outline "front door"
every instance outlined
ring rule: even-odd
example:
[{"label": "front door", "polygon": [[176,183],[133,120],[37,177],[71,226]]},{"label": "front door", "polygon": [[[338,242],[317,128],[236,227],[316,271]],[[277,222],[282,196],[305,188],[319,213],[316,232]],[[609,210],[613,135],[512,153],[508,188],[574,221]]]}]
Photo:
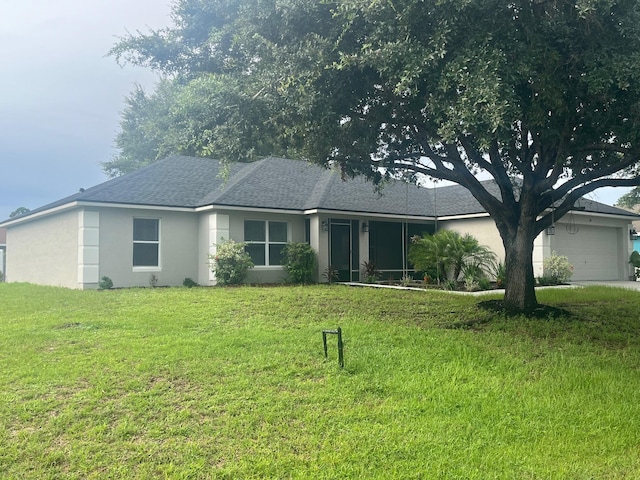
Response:
[{"label": "front door", "polygon": [[338,222],[332,221],[330,228],[330,266],[339,273],[337,280],[343,282],[351,281],[351,222]]}]

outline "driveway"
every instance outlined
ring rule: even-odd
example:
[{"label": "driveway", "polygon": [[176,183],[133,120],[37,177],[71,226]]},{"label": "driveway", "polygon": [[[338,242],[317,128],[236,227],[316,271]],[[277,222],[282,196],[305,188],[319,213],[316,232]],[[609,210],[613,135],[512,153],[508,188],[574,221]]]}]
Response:
[{"label": "driveway", "polygon": [[571,285],[582,286],[602,285],[607,286],[630,289],[633,290],[640,290],[640,282],[632,281],[577,281],[575,282],[570,282]]}]

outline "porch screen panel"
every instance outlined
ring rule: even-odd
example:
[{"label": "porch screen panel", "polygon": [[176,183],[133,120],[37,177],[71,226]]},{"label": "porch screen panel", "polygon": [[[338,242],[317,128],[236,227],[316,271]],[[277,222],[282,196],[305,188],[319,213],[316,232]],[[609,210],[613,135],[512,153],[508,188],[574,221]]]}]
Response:
[{"label": "porch screen panel", "polygon": [[397,270],[402,271],[403,267],[403,224],[391,222],[372,222],[370,224],[370,259],[376,266],[380,270]]}]

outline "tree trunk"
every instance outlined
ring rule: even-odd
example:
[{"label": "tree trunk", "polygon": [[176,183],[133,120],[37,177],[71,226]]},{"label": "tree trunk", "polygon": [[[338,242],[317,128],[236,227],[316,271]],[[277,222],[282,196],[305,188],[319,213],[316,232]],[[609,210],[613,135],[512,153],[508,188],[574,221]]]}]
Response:
[{"label": "tree trunk", "polygon": [[518,228],[518,234],[508,240],[504,240],[504,244],[506,257],[505,263],[506,277],[504,301],[503,304],[505,309],[522,312],[532,310],[538,306],[535,290],[535,280],[533,272],[533,244],[535,237],[532,232]]}]

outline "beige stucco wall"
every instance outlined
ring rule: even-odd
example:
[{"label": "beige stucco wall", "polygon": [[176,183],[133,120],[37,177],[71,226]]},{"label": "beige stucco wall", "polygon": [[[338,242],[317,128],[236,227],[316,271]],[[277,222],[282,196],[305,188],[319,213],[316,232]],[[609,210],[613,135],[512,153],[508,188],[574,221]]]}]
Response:
[{"label": "beige stucco wall", "polygon": [[[100,277],[107,276],[112,280],[115,287],[149,286],[151,275],[156,275],[158,286],[181,286],[185,278],[198,279],[198,215],[191,212],[144,209],[112,208],[99,208],[100,220]],[[160,220],[160,267],[134,268],[132,264],[133,252],[133,218],[148,218]]]},{"label": "beige stucco wall", "polygon": [[445,229],[455,231],[463,235],[468,233],[477,239],[480,244],[488,247],[498,255],[498,261],[504,262],[505,254],[504,248],[501,237],[493,220],[489,217],[480,217],[474,218],[442,221],[438,220],[438,230]]},{"label": "beige stucco wall", "polygon": [[61,286],[71,288],[79,288],[78,279],[78,210],[70,210],[9,227],[7,231],[6,280],[12,282],[28,282],[44,285]]}]

